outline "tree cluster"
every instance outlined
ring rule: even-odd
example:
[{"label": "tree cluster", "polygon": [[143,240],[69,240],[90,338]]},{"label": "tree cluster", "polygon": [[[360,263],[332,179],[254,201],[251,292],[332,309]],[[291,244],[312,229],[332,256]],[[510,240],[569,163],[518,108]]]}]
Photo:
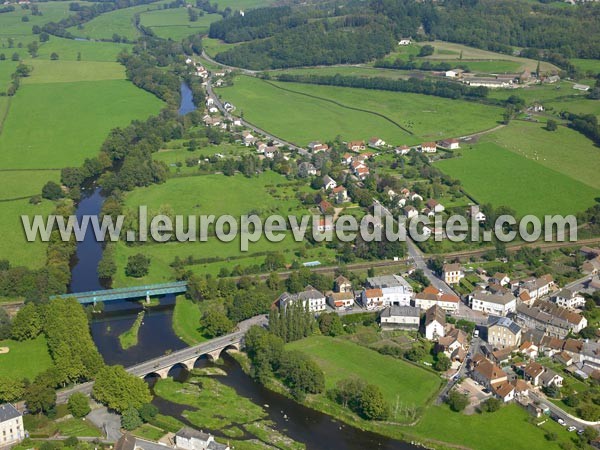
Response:
[{"label": "tree cluster", "polygon": [[384,420],[388,418],[390,414],[390,408],[383,394],[378,386],[373,384],[369,384],[358,378],[350,378],[338,381],[336,387],[326,393],[332,400],[346,408],[348,408],[365,419],[370,420]]}]

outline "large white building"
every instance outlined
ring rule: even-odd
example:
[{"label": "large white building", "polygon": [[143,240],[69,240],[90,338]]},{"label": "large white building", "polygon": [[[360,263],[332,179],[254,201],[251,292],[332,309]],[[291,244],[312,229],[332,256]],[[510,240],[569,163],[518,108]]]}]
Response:
[{"label": "large white building", "polygon": [[371,277],[367,279],[367,283],[370,289],[381,289],[383,306],[410,306],[414,292],[409,283],[403,278],[397,275],[388,275],[390,276]]},{"label": "large white building", "polygon": [[294,294],[286,292],[281,295],[278,300],[278,304],[280,308],[284,309],[290,304],[298,302],[302,302],[303,307],[308,307],[310,312],[318,312],[325,311],[327,307],[325,295],[308,284],[304,291]]},{"label": "large white building", "polygon": [[11,446],[21,442],[25,437],[25,432],[21,413],[12,405],[7,403],[0,405],[0,448]]},{"label": "large white building", "polygon": [[424,327],[425,331],[425,337],[429,340],[437,340],[445,335],[446,315],[445,311],[440,307],[438,305],[434,305],[426,311]]},{"label": "large white building", "polygon": [[423,310],[427,310],[433,306],[436,305],[440,307],[448,313],[453,313],[458,310],[460,301],[459,297],[453,294],[447,294],[440,291],[432,286],[427,286],[422,292],[415,294],[415,306],[420,308]]},{"label": "large white building", "polygon": [[565,288],[560,291],[552,296],[551,300],[559,306],[565,308],[575,309],[576,308],[583,308],[586,302],[584,297],[578,293],[566,288]]},{"label": "large white building", "polygon": [[494,294],[488,291],[483,290],[479,290],[470,294],[468,298],[471,304],[471,308],[475,311],[482,312],[486,314],[498,316],[505,316],[509,313],[515,311],[517,305],[516,298],[513,294],[509,292],[502,295],[498,294]]},{"label": "large white building", "polygon": [[380,315],[380,324],[382,329],[418,329],[420,322],[420,309],[412,306],[390,306],[383,310]]},{"label": "large white building", "polygon": [[464,271],[461,265],[457,263],[452,264],[444,264],[442,271],[442,277],[444,281],[448,284],[458,284],[461,279],[465,277]]}]

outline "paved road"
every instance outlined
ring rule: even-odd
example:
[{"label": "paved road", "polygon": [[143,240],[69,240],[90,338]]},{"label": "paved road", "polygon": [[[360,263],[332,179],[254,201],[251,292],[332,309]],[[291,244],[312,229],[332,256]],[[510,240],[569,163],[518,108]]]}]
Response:
[{"label": "paved road", "polygon": [[120,417],[117,413],[109,412],[105,405],[91,411],[86,418],[100,429],[107,440],[115,443],[122,435],[121,430],[121,422]]},{"label": "paved road", "polygon": [[547,406],[550,410],[553,415],[560,418],[564,420],[567,426],[574,426],[578,428],[578,429],[582,429],[588,426],[592,426],[596,428],[600,428],[600,422],[587,422],[573,416],[566,412],[556,405],[547,399],[542,393],[535,391],[530,391],[529,396],[532,400],[540,403]]},{"label": "paved road", "polygon": [[436,404],[442,404],[446,397],[448,393],[457,383],[459,379],[467,377],[467,369],[468,361],[476,354],[481,352],[481,344],[482,342],[480,338],[473,337],[470,343],[468,352],[469,356],[465,358],[456,374],[450,379],[446,385],[440,392],[436,400]]}]

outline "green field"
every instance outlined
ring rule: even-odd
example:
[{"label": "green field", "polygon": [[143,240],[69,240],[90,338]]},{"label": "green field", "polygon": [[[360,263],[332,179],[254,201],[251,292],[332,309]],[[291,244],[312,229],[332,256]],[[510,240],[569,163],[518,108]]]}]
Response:
[{"label": "green field", "polygon": [[151,29],[157,36],[167,39],[180,40],[192,34],[206,34],[211,23],[222,19],[222,16],[218,14],[205,14],[198,18],[197,22],[190,22],[187,10],[187,8],[173,8],[169,9],[142,13],[140,17],[142,25]]},{"label": "green field", "polygon": [[5,92],[9,85],[12,79],[11,77],[13,73],[14,73],[18,63],[12,61],[6,60],[4,61],[0,61],[0,93]]},{"label": "green field", "polygon": [[[30,10],[23,10],[19,5],[15,5],[15,11],[7,13],[0,14],[0,37],[5,37],[10,36],[14,37],[17,43],[19,39],[22,35],[24,44],[28,43],[35,39],[38,40],[37,36],[33,36],[31,30],[34,25],[40,25],[53,21],[57,22],[73,13],[68,9],[71,2],[67,1],[54,2],[41,2],[36,4],[43,15],[39,16],[32,16]],[[30,17],[28,22],[22,22],[20,18],[26,15]],[[75,2],[84,4],[87,2]]]},{"label": "green field", "polygon": [[[315,139],[326,140],[332,139],[339,135],[348,140],[363,139],[378,136],[393,145],[417,143],[424,139],[428,140],[461,135],[490,128],[496,125],[502,112],[499,108],[468,102],[423,95],[327,86],[306,85],[293,83],[277,83],[269,84],[259,79],[242,76],[235,79],[234,87],[227,87],[219,90],[220,97],[235,104],[246,120],[284,139],[303,145]],[[352,110],[345,107],[359,108],[384,115],[415,134],[410,134],[382,117],[366,112]],[[320,97],[315,99],[302,94]],[[288,90],[277,89],[281,87]]]},{"label": "green field", "polygon": [[419,406],[424,406],[427,402],[437,391],[441,382],[440,378],[434,374],[392,357],[382,355],[377,352],[345,340],[337,339],[321,336],[314,336],[288,344],[286,348],[302,351],[312,357],[324,371],[327,389],[334,387],[337,381],[353,376],[358,377],[369,383],[378,385],[390,403],[395,403],[397,396],[404,405]]},{"label": "green field", "polygon": [[191,300],[186,298],[183,296],[177,296],[176,303],[173,314],[173,329],[176,335],[190,346],[195,345],[206,340],[201,331],[200,322],[202,316],[199,305]]},{"label": "green field", "polygon": [[52,36],[48,42],[42,44],[38,53],[40,59],[50,59],[51,53],[57,53],[60,61],[76,61],[80,53],[81,61],[97,61],[114,62],[120,52],[131,49],[131,44],[107,42],[100,42],[66,39]]},{"label": "green field", "polygon": [[[27,242],[24,233],[21,219],[21,215],[26,215],[30,216],[39,215],[45,216],[51,213],[54,209],[53,203],[49,201],[44,201],[38,205],[31,205],[28,200],[17,200],[6,202],[0,202],[0,228],[3,234],[3,241],[0,247],[0,251],[3,259],[8,259],[13,266],[23,266],[31,268],[42,268],[45,264],[46,250],[47,244],[40,241],[32,242]],[[24,186],[29,191],[28,187]]]},{"label": "green field", "polygon": [[[60,172],[56,170],[48,170],[4,171],[0,171],[0,200],[14,199],[41,194],[42,187],[50,180],[57,182],[60,180]],[[27,183],[22,182],[27,179]]]},{"label": "green field", "polygon": [[223,52],[231,48],[236,46],[238,44],[229,44],[224,42],[217,39],[210,38],[206,37],[208,38],[203,38],[202,42],[203,48],[209,56],[214,56],[219,53]]},{"label": "green field", "polygon": [[546,131],[543,124],[536,123],[512,121],[510,125],[482,137],[481,142],[492,142],[503,148],[511,151],[548,168],[566,175],[595,189],[600,191],[600,148],[594,145],[591,141],[581,134],[569,128],[561,126],[554,132]]},{"label": "green field", "polygon": [[102,14],[83,24],[81,28],[77,27],[68,28],[68,31],[77,37],[93,39],[112,39],[113,35],[116,34],[129,40],[135,40],[139,34],[135,26],[135,22],[134,18],[136,14],[156,9],[166,2],[158,2],[156,3],[141,5],[117,10]]},{"label": "green field", "polygon": [[591,72],[596,74],[600,73],[600,60],[594,59],[582,59],[574,58],[569,61],[579,70],[587,72]]},{"label": "green field", "polygon": [[86,437],[102,437],[102,432],[90,422],[82,419],[73,418],[63,421],[57,422],[56,426],[58,430],[62,436]]},{"label": "green field", "polygon": [[44,336],[40,336],[33,340],[19,342],[10,340],[0,341],[0,347],[9,347],[9,353],[4,354],[0,354],[0,376],[4,376],[16,379],[20,379],[27,378],[31,380],[36,376],[51,366],[52,362],[48,350],[46,340]]},{"label": "green field", "polygon": [[32,84],[23,85],[12,100],[11,108],[0,136],[0,166],[4,168],[58,168],[80,165],[86,157],[95,156],[110,129],[128,124],[132,119],[143,119],[159,111],[163,103],[152,95],[137,88],[125,80],[109,80],[103,81],[64,83]]},{"label": "green field", "polygon": [[125,80],[125,71],[124,66],[116,62],[78,61],[54,61],[48,60],[36,59],[34,60],[27,60],[26,64],[33,67],[31,75],[23,80],[23,84],[54,83],[69,83],[83,81]]},{"label": "green field", "polygon": [[[467,415],[453,412],[446,406],[431,406],[416,426],[401,429],[412,437],[416,435],[439,442],[446,442],[467,447],[472,449],[501,450],[508,448],[517,449],[540,450],[559,449],[562,442],[569,442],[573,434],[568,433],[564,428],[548,418],[544,424],[538,427],[528,422],[530,415],[520,406],[514,404],[505,406],[496,412],[490,413]],[[550,441],[545,438],[546,433],[555,433],[559,438],[555,441]]]},{"label": "green field", "polygon": [[548,214],[572,214],[594,205],[600,191],[557,171],[544,166],[538,162],[514,152],[505,149],[491,142],[477,144],[471,148],[463,146],[462,156],[437,162],[437,167],[453,177],[459,179],[467,192],[479,203],[489,202],[496,206],[506,205],[512,208],[520,215],[532,214],[540,216]]},{"label": "green field", "polygon": [[270,71],[274,75],[282,73],[298,75],[314,74],[319,75],[334,75],[338,74],[346,76],[352,76],[365,78],[376,77],[395,79],[400,79],[409,78],[412,72],[408,71],[389,69],[376,68],[367,66],[333,66],[329,67],[300,68]]}]

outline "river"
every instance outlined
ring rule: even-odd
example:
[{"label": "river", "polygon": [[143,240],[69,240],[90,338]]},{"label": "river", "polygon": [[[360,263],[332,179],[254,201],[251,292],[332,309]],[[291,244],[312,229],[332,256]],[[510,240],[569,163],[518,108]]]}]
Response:
[{"label": "river", "polygon": [[[266,409],[277,430],[297,441],[305,443],[308,450],[362,450],[375,448],[385,450],[409,450],[418,448],[403,442],[390,439],[343,424],[329,416],[303,406],[281,395],[268,390],[244,373],[238,363],[229,356],[225,356],[225,365],[220,367],[228,374],[219,378],[222,383],[233,388],[240,396],[247,397],[258,405],[270,405]],[[95,314],[91,324],[92,337],[107,364],[118,364],[129,366],[186,346],[173,332],[172,323],[174,296],[166,296],[160,299],[160,304],[148,308],[139,332],[139,343],[126,351],[120,348],[118,336],[131,327],[138,313],[144,307],[142,302],[121,301],[108,302],[103,312]],[[82,242],[78,243],[77,251],[72,263],[72,276],[69,292],[97,290],[105,288],[97,275],[97,267],[102,255],[102,244],[97,242],[90,228]],[[100,214],[104,199],[101,189],[96,186],[91,186],[85,190],[77,208],[76,216]],[[163,414],[171,415],[184,421],[183,407],[156,397],[154,401]],[[191,91],[187,85],[182,84],[180,115],[195,110]],[[175,369],[173,375],[183,380],[187,376],[183,369]],[[206,430],[220,436],[219,430]],[[202,364],[212,364],[203,360]]]}]

